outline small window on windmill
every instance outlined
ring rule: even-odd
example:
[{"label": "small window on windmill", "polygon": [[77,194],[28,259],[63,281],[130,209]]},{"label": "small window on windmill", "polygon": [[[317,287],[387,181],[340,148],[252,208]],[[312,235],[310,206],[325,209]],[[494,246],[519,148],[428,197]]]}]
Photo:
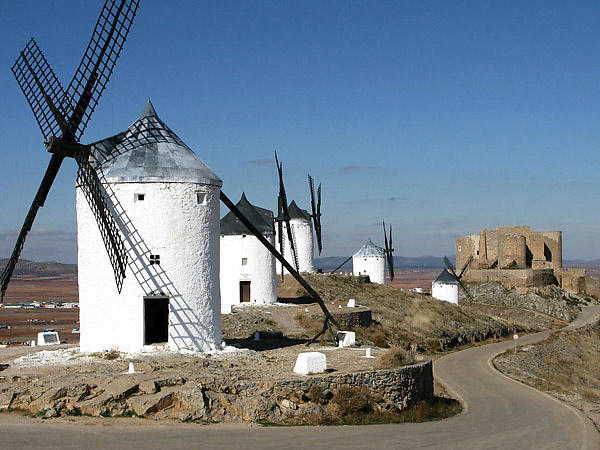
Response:
[{"label": "small window on windmill", "polygon": [[246,266],[248,261],[248,259],[246,258],[242,258],[242,266]]},{"label": "small window on windmill", "polygon": [[150,256],[150,265],[160,265],[160,255],[156,255],[152,254]]},{"label": "small window on windmill", "polygon": [[196,196],[197,204],[201,205],[205,205],[206,203],[206,193],[197,191],[199,192],[196,192]]},{"label": "small window on windmill", "polygon": [[136,193],[134,196],[134,201],[136,202],[140,201],[144,201],[145,199],[145,194],[143,193]]}]

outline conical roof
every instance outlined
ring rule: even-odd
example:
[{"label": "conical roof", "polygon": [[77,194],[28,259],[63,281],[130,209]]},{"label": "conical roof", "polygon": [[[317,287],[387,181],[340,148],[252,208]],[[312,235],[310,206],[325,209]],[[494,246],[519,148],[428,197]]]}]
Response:
[{"label": "conical roof", "polygon": [[384,257],[384,249],[376,245],[369,239],[352,257]]},{"label": "conical roof", "polygon": [[107,182],[185,182],[206,184],[221,186],[223,182],[212,171],[158,116],[149,99],[139,117],[127,130],[119,134],[95,143],[91,145],[91,151],[95,161],[96,169],[100,171]]},{"label": "conical roof", "polygon": [[300,208],[298,206],[294,200],[292,200],[292,201],[288,207],[288,211],[289,213],[290,219],[303,219],[309,221],[311,221],[311,217],[309,213],[307,211]]},{"label": "conical roof", "polygon": [[458,285],[458,279],[451,273],[446,269],[444,269],[436,279],[434,282],[435,283],[454,284]]},{"label": "conical roof", "polygon": [[[247,199],[244,193],[236,205],[238,208],[262,234],[274,234],[273,221],[273,214],[271,211],[253,206]],[[220,235],[229,235],[252,234],[242,222],[231,212],[231,211],[220,220]]]}]

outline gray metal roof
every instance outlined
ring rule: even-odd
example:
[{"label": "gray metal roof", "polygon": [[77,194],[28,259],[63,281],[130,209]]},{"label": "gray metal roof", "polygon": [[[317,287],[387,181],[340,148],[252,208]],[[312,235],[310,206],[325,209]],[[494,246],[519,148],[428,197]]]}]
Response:
[{"label": "gray metal roof", "polygon": [[222,181],[211,170],[158,116],[149,99],[137,121],[130,126],[127,130],[114,136],[92,144],[91,151],[94,158],[96,169],[101,171],[107,182],[188,182],[222,186]]},{"label": "gray metal roof", "polygon": [[288,206],[288,210],[290,218],[293,219],[303,219],[309,221],[311,221],[311,217],[309,213],[307,211],[300,208],[298,206],[294,200],[292,200],[291,204]]},{"label": "gray metal roof", "polygon": [[369,239],[352,257],[371,257],[375,256],[382,257],[384,256],[384,249],[376,245]]},{"label": "gray metal roof", "polygon": [[436,279],[433,283],[438,282],[446,284],[454,284],[458,285],[458,281],[456,277],[446,269],[444,269]]},{"label": "gray metal roof", "polygon": [[[244,193],[236,205],[238,208],[262,234],[274,234],[273,219],[273,213],[268,210],[254,206],[248,201]],[[220,235],[229,235],[252,234],[240,220],[231,211],[220,220]]]}]

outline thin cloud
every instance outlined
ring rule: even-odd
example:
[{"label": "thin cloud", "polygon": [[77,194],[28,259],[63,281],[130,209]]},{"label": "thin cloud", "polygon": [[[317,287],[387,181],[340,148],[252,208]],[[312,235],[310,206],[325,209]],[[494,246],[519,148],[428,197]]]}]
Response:
[{"label": "thin cloud", "polygon": [[340,168],[341,172],[363,172],[380,170],[380,167],[373,166],[357,165],[348,165]]},{"label": "thin cloud", "polygon": [[389,201],[393,202],[406,201],[409,199],[406,197],[396,197],[394,196],[389,198]]},{"label": "thin cloud", "polygon": [[272,159],[256,159],[252,160],[249,160],[248,162],[255,165],[267,165],[274,164],[274,160]]}]

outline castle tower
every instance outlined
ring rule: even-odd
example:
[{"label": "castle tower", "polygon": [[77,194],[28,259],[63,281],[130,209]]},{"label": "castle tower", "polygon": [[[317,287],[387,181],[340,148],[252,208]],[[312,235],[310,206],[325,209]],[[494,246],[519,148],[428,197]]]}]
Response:
[{"label": "castle tower", "polygon": [[167,343],[169,348],[177,350],[207,351],[221,346],[220,290],[219,285],[219,195],[222,182],[196,155],[157,115],[149,100],[139,118],[125,132],[93,144],[91,150],[109,208],[113,211],[126,245],[128,260],[125,280],[120,294],[115,284],[113,272],[96,221],[80,187],[76,185],[78,248],[78,274],[80,305],[81,350],[87,352],[114,349],[130,352],[141,350],[145,344]]},{"label": "castle tower", "polygon": [[[243,303],[271,304],[277,302],[276,285],[275,258],[267,249],[239,220],[233,213],[229,212],[220,222],[220,275],[221,297],[221,313],[231,313],[231,306]],[[254,206],[247,199],[243,193],[241,198],[236,206],[252,223],[270,243],[274,244],[273,212]]]},{"label": "castle tower", "polygon": [[370,281],[374,283],[385,284],[385,258],[384,249],[375,245],[370,239],[369,241],[360,248],[352,257],[353,263],[353,276],[360,276],[369,275]]},{"label": "castle tower", "polygon": [[[313,257],[314,251],[313,228],[310,215],[307,211],[300,209],[293,200],[288,207],[290,218],[290,224],[293,236],[298,259],[298,271],[314,273]],[[278,235],[276,236],[277,250],[281,252],[287,261],[295,268],[294,259],[292,255],[287,233],[286,225],[284,222],[282,227],[283,233],[283,253],[279,246],[279,242]],[[283,268],[281,263],[277,262],[277,274],[281,274],[282,268],[287,275],[288,271]],[[275,232],[278,233],[278,228]]]}]

